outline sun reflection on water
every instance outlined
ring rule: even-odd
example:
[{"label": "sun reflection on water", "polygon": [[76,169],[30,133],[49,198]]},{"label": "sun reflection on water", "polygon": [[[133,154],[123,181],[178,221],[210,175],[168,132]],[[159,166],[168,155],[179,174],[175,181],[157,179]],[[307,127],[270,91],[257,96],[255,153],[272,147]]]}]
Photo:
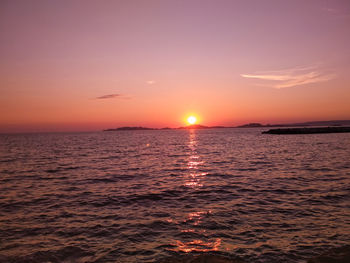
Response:
[{"label": "sun reflection on water", "polygon": [[189,172],[185,177],[185,179],[184,186],[194,188],[199,188],[203,186],[201,182],[202,176],[203,178],[206,174],[206,173],[198,171],[200,165],[201,165],[205,162],[201,161],[200,157],[197,152],[197,146],[196,131],[194,130],[189,130],[189,141],[188,146],[190,150],[190,154],[187,165],[187,170],[188,168]]},{"label": "sun reflection on water", "polygon": [[183,252],[187,253],[192,252],[202,252],[217,251],[219,248],[221,244],[221,240],[222,239],[218,238],[215,241],[211,242],[205,242],[201,240],[197,239],[187,242],[176,241],[176,244],[173,244],[176,248],[170,250],[178,252]]},{"label": "sun reflection on water", "polygon": [[[203,210],[203,208],[198,208],[197,211],[187,213],[184,219],[175,223],[179,226],[182,226],[180,232],[190,236],[188,237],[183,237],[187,240],[176,240],[170,245],[174,247],[170,249],[171,251],[188,253],[193,252],[201,252],[218,251],[222,241],[220,237],[208,241],[206,230],[203,225],[203,219],[209,216],[213,212],[210,210]],[[197,150],[197,145],[196,130],[189,130],[189,139],[188,146],[190,150],[187,165],[188,174],[184,175],[184,181],[183,185],[190,188],[194,191],[203,187],[203,179],[208,174],[200,170],[200,167],[205,163],[201,159],[201,157]],[[190,239],[191,235],[193,235],[193,239]]]}]

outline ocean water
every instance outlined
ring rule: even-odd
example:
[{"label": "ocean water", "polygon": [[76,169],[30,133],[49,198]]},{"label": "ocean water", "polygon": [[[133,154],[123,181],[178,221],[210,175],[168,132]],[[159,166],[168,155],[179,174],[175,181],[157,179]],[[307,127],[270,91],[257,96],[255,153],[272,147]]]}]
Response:
[{"label": "ocean water", "polygon": [[178,130],[43,134],[0,135],[0,262],[154,262],[166,257],[205,253],[239,257],[248,262],[301,262],[327,249],[348,244],[350,240],[350,134],[276,135],[263,135],[260,129],[214,129],[210,130]]}]

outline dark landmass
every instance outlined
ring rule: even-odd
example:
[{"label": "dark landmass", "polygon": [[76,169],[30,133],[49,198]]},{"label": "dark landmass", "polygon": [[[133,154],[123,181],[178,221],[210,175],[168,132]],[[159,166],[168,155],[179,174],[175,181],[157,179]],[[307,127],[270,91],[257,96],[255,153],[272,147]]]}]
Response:
[{"label": "dark landmass", "polygon": [[350,120],[333,120],[329,121],[317,121],[307,122],[297,123],[277,124],[271,124],[251,123],[243,125],[237,126],[235,127],[237,128],[246,128],[265,127],[300,127],[319,126],[349,126],[350,124]]},{"label": "dark landmass", "polygon": [[153,128],[141,127],[119,127],[121,128],[107,129],[103,131],[116,131],[131,130],[157,130]]},{"label": "dark landmass", "polygon": [[332,120],[330,121],[315,121],[309,122],[297,123],[291,124],[289,125],[295,127],[302,126],[349,126],[350,124],[350,120]]},{"label": "dark landmass", "polygon": [[287,134],[309,134],[328,133],[343,133],[350,132],[350,127],[315,127],[309,128],[303,127],[305,128],[291,128],[275,129],[271,129],[267,131],[264,131],[261,133],[266,134],[276,134],[280,135]]},{"label": "dark landmass", "polygon": [[191,125],[177,128],[175,129],[209,129],[224,128],[233,128],[233,127],[217,126],[206,126],[197,124],[193,124],[195,125]]},{"label": "dark landmass", "polygon": [[159,128],[139,127],[124,127],[108,129],[104,130],[105,131],[114,131],[137,130],[172,130],[181,129],[179,130],[186,129],[210,129],[233,128],[250,128],[273,127],[298,127],[321,126],[335,126],[339,127],[346,126],[346,125],[350,126],[350,120],[335,120],[333,121],[323,121],[305,122],[301,123],[279,124],[266,124],[266,125],[259,123],[251,123],[238,126],[206,126],[198,124],[175,128],[166,127],[158,129]]},{"label": "dark landmass", "polygon": [[174,128],[166,127],[158,129],[158,128],[139,127],[124,127],[108,129],[102,130],[105,131],[123,131],[130,130],[128,131],[139,130],[174,130],[193,129],[208,129],[227,128],[234,128],[234,127],[216,126],[207,126],[196,124],[192,125],[190,125],[182,127]]},{"label": "dark landmass", "polygon": [[239,125],[241,126],[236,126],[236,128],[251,128],[262,127],[266,127],[266,125],[262,125],[261,123],[248,123],[250,124]]},{"label": "dark landmass", "polygon": [[190,125],[182,127],[176,128],[179,129],[207,129],[211,127],[197,124],[192,124],[194,125]]}]

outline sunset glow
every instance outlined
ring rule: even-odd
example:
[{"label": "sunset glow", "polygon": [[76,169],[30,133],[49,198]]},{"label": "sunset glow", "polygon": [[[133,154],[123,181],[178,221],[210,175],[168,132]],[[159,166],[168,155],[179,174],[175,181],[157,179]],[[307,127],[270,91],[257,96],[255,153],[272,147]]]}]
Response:
[{"label": "sunset glow", "polygon": [[195,124],[197,122],[197,118],[194,116],[190,116],[187,118],[187,122],[191,125]]},{"label": "sunset glow", "polygon": [[101,0],[0,0],[0,227],[1,245],[0,262],[167,262],[283,262],[349,262],[350,254],[349,202],[350,168],[350,0]]},{"label": "sunset glow", "polygon": [[6,1],[0,4],[0,28],[1,32],[0,63],[0,132],[55,131],[71,131],[94,130],[125,126],[141,126],[158,128],[169,127],[175,128],[187,123],[182,114],[194,109],[205,116],[205,123],[197,118],[196,124],[234,126],[252,122],[267,123],[292,123],[306,121],[350,119],[350,61],[348,57],[350,12],[349,1],[203,1],[158,1],[58,1],[53,4],[43,1],[30,1]]}]

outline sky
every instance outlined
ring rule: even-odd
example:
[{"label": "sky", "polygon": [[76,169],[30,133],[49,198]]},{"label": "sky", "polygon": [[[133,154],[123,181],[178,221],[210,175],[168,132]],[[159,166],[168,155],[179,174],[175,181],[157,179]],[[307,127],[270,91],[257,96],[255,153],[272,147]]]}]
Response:
[{"label": "sky", "polygon": [[103,1],[1,0],[0,8],[0,132],[71,131],[98,130],[123,126],[172,127],[184,126],[186,118],[192,114],[204,125],[238,125],[252,122],[273,123],[350,119],[350,1],[260,0],[128,0]]}]

